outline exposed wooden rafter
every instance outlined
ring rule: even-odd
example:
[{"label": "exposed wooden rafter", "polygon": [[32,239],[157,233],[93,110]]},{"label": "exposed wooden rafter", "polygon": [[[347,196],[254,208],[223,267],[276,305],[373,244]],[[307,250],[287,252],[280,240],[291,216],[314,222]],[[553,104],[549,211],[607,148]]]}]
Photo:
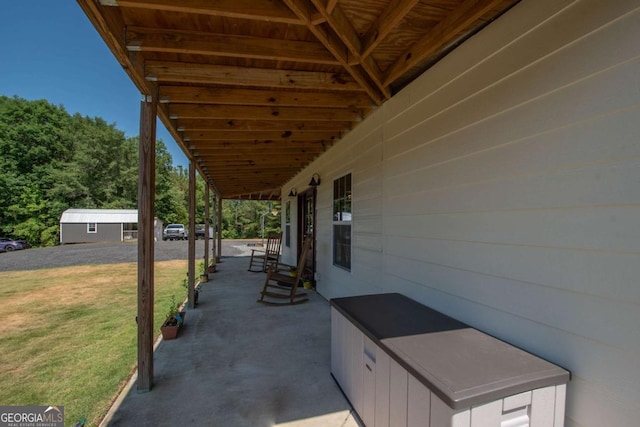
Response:
[{"label": "exposed wooden rafter", "polygon": [[517,0],[107,0],[77,0],[114,55],[143,94],[158,94],[157,114],[216,194],[223,198],[277,198],[279,188],[317,157],[342,139],[378,106],[458,44],[515,4]]},{"label": "exposed wooden rafter", "polygon": [[191,54],[211,56],[273,60],[278,61],[293,61],[309,63],[338,65],[337,60],[318,42],[295,41],[257,37],[188,31],[165,30],[152,28],[134,27],[127,27],[126,34],[126,44],[128,50],[133,51]]},{"label": "exposed wooden rafter", "polygon": [[231,0],[218,0],[214,1],[198,0],[99,0],[101,4],[108,6],[116,6],[126,8],[136,8],[154,11],[208,15],[232,18],[300,25],[300,23],[292,13],[278,1]]}]

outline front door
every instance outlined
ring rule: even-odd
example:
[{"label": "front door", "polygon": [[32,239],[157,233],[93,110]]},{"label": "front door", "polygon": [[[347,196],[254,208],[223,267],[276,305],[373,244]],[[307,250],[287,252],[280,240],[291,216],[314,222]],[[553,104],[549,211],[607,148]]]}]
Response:
[{"label": "front door", "polygon": [[303,241],[306,236],[310,236],[312,240],[311,246],[308,252],[305,266],[305,270],[303,274],[303,279],[311,282],[315,288],[315,283],[314,279],[315,273],[315,245],[316,236],[315,231],[315,214],[316,192],[316,188],[311,188],[306,191],[298,195],[298,233],[297,252],[299,257],[302,250]]}]

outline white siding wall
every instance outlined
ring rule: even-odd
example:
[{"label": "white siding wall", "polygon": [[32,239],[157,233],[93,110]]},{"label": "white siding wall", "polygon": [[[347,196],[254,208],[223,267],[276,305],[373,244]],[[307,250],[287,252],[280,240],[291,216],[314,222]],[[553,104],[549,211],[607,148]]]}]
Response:
[{"label": "white siding wall", "polygon": [[[637,408],[640,396],[640,0],[525,0],[455,51],[379,109],[291,184],[302,189],[315,171],[324,179],[318,190],[318,290],[328,298],[385,291],[400,292],[570,369],[574,374],[568,388],[567,426],[638,426]],[[331,266],[331,202],[332,180],[350,171],[354,178],[353,265],[351,274]]]}]

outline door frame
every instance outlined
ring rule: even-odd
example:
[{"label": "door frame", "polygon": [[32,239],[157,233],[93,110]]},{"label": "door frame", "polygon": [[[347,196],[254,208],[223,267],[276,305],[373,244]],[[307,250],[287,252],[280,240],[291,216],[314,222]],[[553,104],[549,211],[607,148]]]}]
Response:
[{"label": "door frame", "polygon": [[305,269],[310,277],[305,277],[305,280],[309,280],[315,289],[316,257],[316,235],[317,231],[316,216],[316,211],[317,189],[314,187],[309,187],[308,189],[298,194],[297,201],[298,224],[297,225],[297,254],[296,259],[298,259],[302,251],[303,243],[306,231],[306,225],[307,201],[311,201],[311,217],[312,229],[311,231],[312,243],[309,249],[309,257],[306,264]]}]

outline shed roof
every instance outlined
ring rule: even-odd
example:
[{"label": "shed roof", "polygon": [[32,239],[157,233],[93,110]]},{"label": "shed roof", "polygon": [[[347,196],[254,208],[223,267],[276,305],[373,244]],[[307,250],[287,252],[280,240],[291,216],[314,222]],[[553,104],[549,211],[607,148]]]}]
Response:
[{"label": "shed roof", "polygon": [[138,211],[134,209],[68,209],[62,213],[60,223],[138,223]]}]

